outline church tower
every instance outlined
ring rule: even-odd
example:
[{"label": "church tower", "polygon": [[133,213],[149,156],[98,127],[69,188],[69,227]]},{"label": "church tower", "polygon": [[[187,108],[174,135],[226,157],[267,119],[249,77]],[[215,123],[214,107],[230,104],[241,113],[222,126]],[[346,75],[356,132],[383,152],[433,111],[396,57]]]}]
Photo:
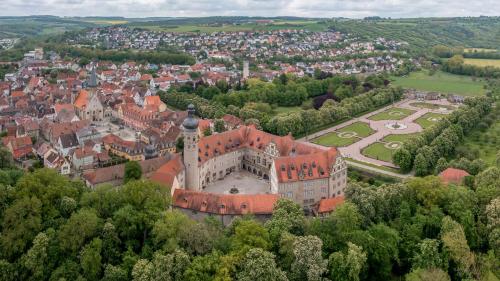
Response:
[{"label": "church tower", "polygon": [[185,188],[191,190],[199,191],[200,189],[199,175],[198,160],[198,143],[199,139],[198,132],[198,120],[195,116],[195,109],[193,104],[188,105],[188,117],[184,120],[183,124],[184,148],[183,154],[185,170]]}]

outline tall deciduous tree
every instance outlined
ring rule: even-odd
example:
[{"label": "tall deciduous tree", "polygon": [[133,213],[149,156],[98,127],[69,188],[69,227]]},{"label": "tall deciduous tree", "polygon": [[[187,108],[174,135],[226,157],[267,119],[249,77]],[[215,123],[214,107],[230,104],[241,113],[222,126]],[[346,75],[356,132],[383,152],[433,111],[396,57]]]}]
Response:
[{"label": "tall deciduous tree", "polygon": [[274,258],[275,258],[273,254],[262,249],[259,248],[249,249],[242,263],[241,269],[237,275],[237,279],[240,281],[265,281],[270,280],[283,281],[287,280],[285,273],[281,269],[277,268]]},{"label": "tall deciduous tree", "polygon": [[364,266],[367,260],[367,256],[362,250],[362,248],[356,245],[349,242],[347,252],[336,252],[330,255],[329,261],[330,277],[331,281],[360,281],[360,273]]},{"label": "tall deciduous tree", "polygon": [[291,267],[292,269],[290,274],[291,280],[312,281],[320,281],[327,268],[327,261],[322,258],[322,242],[317,236],[304,236],[302,237],[297,237],[293,245],[294,247],[293,251],[295,259]]},{"label": "tall deciduous tree", "polygon": [[142,174],[142,169],[138,162],[136,161],[130,161],[125,164],[124,184],[132,180],[137,180],[141,178]]}]

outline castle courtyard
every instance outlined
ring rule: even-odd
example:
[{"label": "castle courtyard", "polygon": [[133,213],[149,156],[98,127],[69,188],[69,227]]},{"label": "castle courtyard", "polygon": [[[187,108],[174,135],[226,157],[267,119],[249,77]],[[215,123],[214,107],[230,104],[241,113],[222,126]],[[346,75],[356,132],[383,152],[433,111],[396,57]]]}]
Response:
[{"label": "castle courtyard", "polygon": [[230,194],[230,191],[233,187],[238,189],[238,194],[259,194],[270,193],[270,186],[269,181],[259,178],[253,174],[243,170],[234,172],[227,176],[223,179],[210,183],[203,191],[205,192],[221,194]]}]

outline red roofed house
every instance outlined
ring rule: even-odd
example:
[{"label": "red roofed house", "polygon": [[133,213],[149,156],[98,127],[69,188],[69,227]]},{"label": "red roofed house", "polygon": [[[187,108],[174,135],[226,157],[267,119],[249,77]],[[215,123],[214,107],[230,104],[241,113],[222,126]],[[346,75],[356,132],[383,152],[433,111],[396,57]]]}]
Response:
[{"label": "red roofed house", "polygon": [[5,147],[10,151],[13,156],[14,160],[23,160],[29,155],[33,153],[33,149],[31,137],[29,136],[19,137],[15,137],[12,136],[8,137],[4,137],[2,140]]},{"label": "red roofed house", "polygon": [[339,196],[332,198],[328,198],[320,200],[318,205],[314,212],[317,216],[324,217],[328,215],[336,209],[339,205],[343,204],[345,200],[343,196]]},{"label": "red roofed house", "polygon": [[251,214],[256,218],[260,220],[265,220],[270,218],[272,214],[274,205],[280,197],[276,194],[244,194],[240,195],[224,194],[217,194],[180,189],[176,189],[173,194],[172,203],[173,207],[185,213],[195,219],[201,221],[210,216],[216,217],[225,225],[229,225],[237,217],[244,215]]},{"label": "red roofed house", "polygon": [[451,183],[458,184],[462,184],[464,180],[465,177],[470,175],[469,173],[463,170],[454,168],[447,168],[439,174],[439,176],[443,182],[447,184]]}]

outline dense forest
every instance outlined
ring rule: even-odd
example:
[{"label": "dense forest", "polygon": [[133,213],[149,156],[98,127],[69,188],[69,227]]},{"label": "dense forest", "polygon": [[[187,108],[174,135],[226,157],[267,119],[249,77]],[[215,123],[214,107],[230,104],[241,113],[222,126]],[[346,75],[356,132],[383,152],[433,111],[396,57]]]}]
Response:
[{"label": "dense forest", "polygon": [[326,218],[305,217],[299,205],[287,200],[279,200],[275,206],[273,217],[263,224],[249,216],[238,219],[230,226],[224,227],[213,217],[205,221],[197,222],[170,208],[169,188],[143,180],[132,180],[120,187],[104,186],[91,190],[78,181],[71,181],[51,170],[43,169],[24,174],[0,171],[0,280],[114,280],[246,280],[250,281],[279,280],[315,281],[324,280],[444,280],[498,280],[500,247],[500,169],[491,166],[476,177],[472,187],[444,186],[437,177],[415,178],[403,183],[390,184],[376,187],[351,181],[346,192],[347,201]]}]

